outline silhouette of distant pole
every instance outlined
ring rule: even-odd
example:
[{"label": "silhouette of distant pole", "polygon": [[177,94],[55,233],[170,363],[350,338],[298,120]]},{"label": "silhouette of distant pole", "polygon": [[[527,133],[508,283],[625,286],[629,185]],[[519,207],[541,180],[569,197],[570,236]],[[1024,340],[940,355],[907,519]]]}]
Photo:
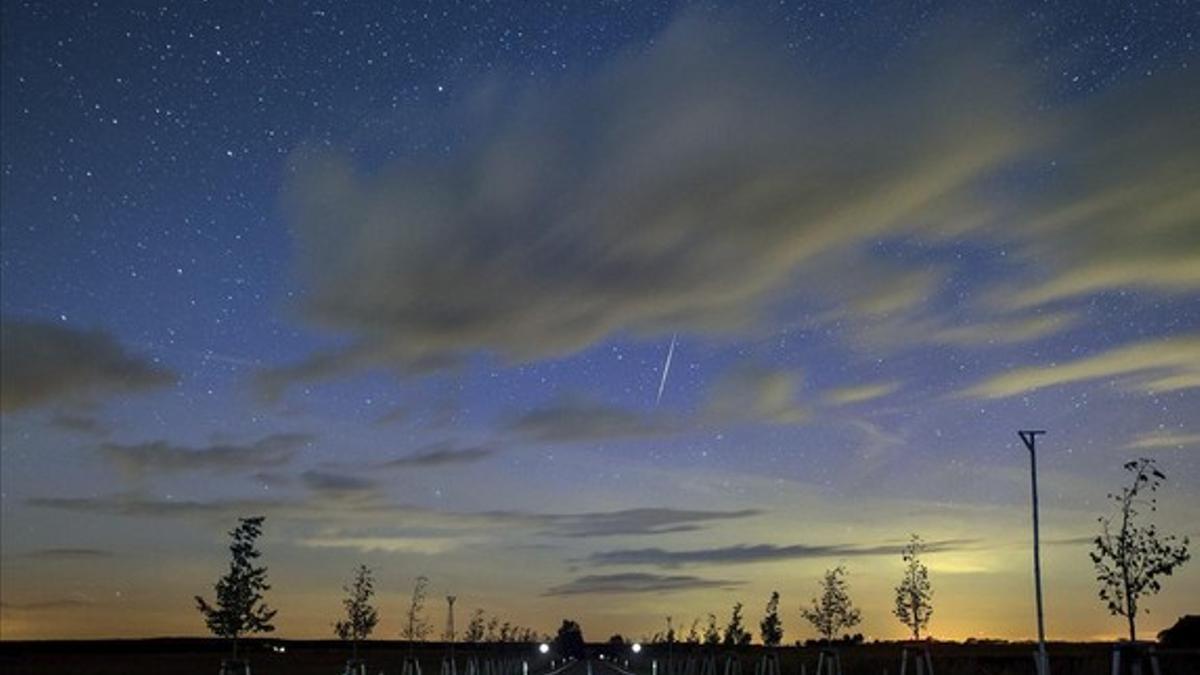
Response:
[{"label": "silhouette of distant pole", "polygon": [[1044,619],[1042,593],[1040,558],[1040,546],[1037,481],[1036,458],[1036,437],[1045,434],[1045,430],[1022,430],[1017,433],[1029,452],[1031,464],[1032,510],[1034,571],[1036,603],[1038,628],[1038,675],[1049,675],[1045,643]]},{"label": "silhouette of distant pole", "polygon": [[447,625],[447,631],[450,643],[449,648],[449,652],[451,663],[451,668],[454,669],[455,630],[454,615],[454,605],[457,597],[453,595],[447,595],[446,599],[448,603]]}]

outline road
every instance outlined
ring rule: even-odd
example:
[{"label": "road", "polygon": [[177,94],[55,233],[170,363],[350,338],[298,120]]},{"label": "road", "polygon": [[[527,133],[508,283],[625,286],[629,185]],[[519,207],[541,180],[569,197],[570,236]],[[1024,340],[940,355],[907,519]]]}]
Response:
[{"label": "road", "polygon": [[544,675],[634,675],[634,674],[610,662],[593,659],[576,661],[564,667],[544,673]]}]

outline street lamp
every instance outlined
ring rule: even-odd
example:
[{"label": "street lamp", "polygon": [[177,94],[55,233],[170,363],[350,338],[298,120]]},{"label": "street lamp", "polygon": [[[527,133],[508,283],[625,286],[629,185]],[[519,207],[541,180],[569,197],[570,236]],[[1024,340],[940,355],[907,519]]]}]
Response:
[{"label": "street lamp", "polygon": [[1037,669],[1038,675],[1049,675],[1048,665],[1045,644],[1045,637],[1042,592],[1040,560],[1040,548],[1036,460],[1036,437],[1045,434],[1045,430],[1022,430],[1017,433],[1029,452],[1031,464],[1032,510],[1034,568],[1036,603],[1038,626],[1038,642]]},{"label": "street lamp", "polygon": [[633,653],[635,654],[639,654],[642,650],[642,645],[639,643],[634,643],[631,648]]},{"label": "street lamp", "polygon": [[543,654],[543,655],[547,654],[550,650],[549,644],[545,643],[541,643],[538,648],[539,653]]}]

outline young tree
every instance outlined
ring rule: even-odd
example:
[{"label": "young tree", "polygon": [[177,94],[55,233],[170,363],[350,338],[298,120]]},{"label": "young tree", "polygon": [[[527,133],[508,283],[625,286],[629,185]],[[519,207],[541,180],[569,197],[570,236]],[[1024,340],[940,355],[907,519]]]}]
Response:
[{"label": "young tree", "polygon": [[555,652],[561,656],[581,659],[586,656],[586,646],[580,625],[572,620],[564,620],[558,631],[554,641]]},{"label": "young tree", "polygon": [[1093,540],[1094,551],[1089,553],[1101,585],[1099,595],[1113,615],[1127,617],[1130,642],[1136,640],[1136,620],[1140,598],[1158,593],[1161,587],[1159,577],[1171,575],[1176,568],[1190,559],[1187,536],[1179,542],[1176,536],[1160,534],[1153,523],[1138,524],[1145,508],[1155,513],[1157,504],[1154,494],[1167,477],[1156,467],[1153,459],[1141,458],[1126,463],[1123,468],[1134,476],[1119,494],[1108,494],[1118,508],[1119,527],[1114,533],[1112,517],[1100,517],[1101,534]]},{"label": "young tree", "polygon": [[844,567],[839,566],[826,571],[821,586],[823,591],[820,600],[813,598],[811,608],[801,608],[801,615],[813,625],[826,641],[831,641],[843,630],[858,624],[861,618],[859,610],[853,607],[848,591],[848,585],[844,577],[847,573]]},{"label": "young tree", "polygon": [[374,592],[374,582],[371,570],[366,565],[361,565],[356,569],[352,583],[342,588],[348,594],[343,603],[347,618],[336,622],[334,627],[335,633],[339,638],[352,643],[352,660],[358,662],[358,642],[368,638],[378,623],[378,614],[376,608],[370,602]]},{"label": "young tree", "polygon": [[239,525],[229,533],[232,540],[230,546],[231,558],[229,571],[215,583],[216,602],[212,605],[201,596],[195,596],[197,607],[204,617],[207,627],[216,636],[230,639],[232,643],[232,659],[238,659],[238,644],[240,636],[258,633],[273,632],[274,626],[270,623],[276,613],[265,604],[263,593],[271,589],[266,579],[267,567],[254,564],[261,554],[256,547],[256,543],[262,532],[263,517],[239,518]]},{"label": "young tree", "polygon": [[766,606],[765,614],[760,623],[760,632],[763,644],[769,647],[775,647],[781,644],[783,636],[783,631],[778,611],[780,597],[778,591],[773,591]]},{"label": "young tree", "polygon": [[905,571],[900,583],[896,588],[894,615],[911,630],[914,640],[920,640],[922,629],[926,628],[933,612],[931,601],[932,591],[927,566],[919,559],[926,549],[926,545],[917,534],[913,534],[909,542],[902,550],[902,558],[906,565]]},{"label": "young tree", "polygon": [[483,641],[485,636],[485,611],[478,607],[472,614],[464,635],[464,640],[469,643],[478,643]]},{"label": "young tree", "polygon": [[693,619],[685,639],[686,644],[695,645],[700,644],[699,621],[699,617]]},{"label": "young tree", "polygon": [[401,634],[409,643],[409,651],[411,656],[415,642],[424,640],[430,630],[430,626],[424,616],[424,609],[429,579],[422,574],[415,581],[409,608],[406,614],[406,623],[402,629]]},{"label": "young tree", "polygon": [[704,644],[710,646],[715,646],[720,644],[721,640],[721,635],[718,628],[715,614],[710,613],[708,616],[708,621],[704,632],[703,639]]},{"label": "young tree", "polygon": [[733,606],[729,623],[727,625],[722,639],[724,646],[740,646],[749,645],[752,635],[744,629],[742,615],[743,604],[737,601]]}]

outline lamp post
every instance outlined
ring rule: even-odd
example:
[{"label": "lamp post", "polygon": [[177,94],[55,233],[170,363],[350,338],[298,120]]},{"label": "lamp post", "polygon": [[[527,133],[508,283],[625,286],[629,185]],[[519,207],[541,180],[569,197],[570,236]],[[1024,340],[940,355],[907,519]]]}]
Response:
[{"label": "lamp post", "polygon": [[1017,433],[1030,453],[1032,498],[1033,549],[1036,604],[1038,628],[1038,642],[1037,669],[1038,675],[1049,675],[1048,665],[1045,644],[1045,638],[1040,559],[1040,543],[1038,509],[1037,475],[1036,466],[1036,437],[1045,434],[1046,430],[1022,430]]}]

